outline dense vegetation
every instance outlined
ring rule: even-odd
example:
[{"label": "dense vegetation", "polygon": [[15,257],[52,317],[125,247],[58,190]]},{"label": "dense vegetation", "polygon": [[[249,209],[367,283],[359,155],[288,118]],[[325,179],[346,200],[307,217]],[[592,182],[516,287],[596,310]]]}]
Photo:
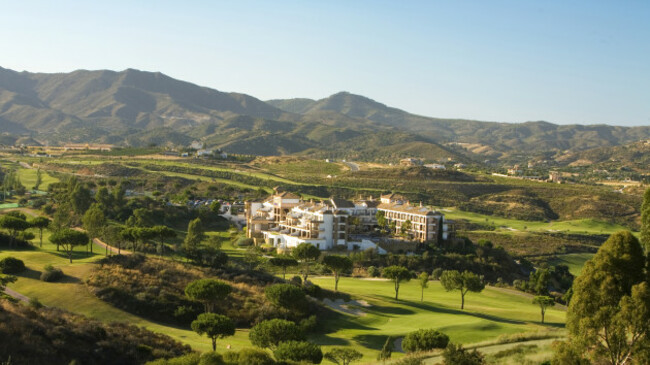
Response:
[{"label": "dense vegetation", "polygon": [[81,364],[142,364],[153,359],[173,357],[189,352],[190,348],[164,335],[154,333],[138,327],[119,323],[102,323],[55,308],[42,308],[38,309],[16,304],[0,299],[0,360],[13,364],[59,364],[66,365],[74,361]]}]

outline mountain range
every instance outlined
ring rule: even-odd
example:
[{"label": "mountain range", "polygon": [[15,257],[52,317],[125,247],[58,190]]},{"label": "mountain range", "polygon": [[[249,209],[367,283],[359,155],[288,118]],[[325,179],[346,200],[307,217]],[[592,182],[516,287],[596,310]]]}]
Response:
[{"label": "mountain range", "polygon": [[650,127],[626,127],[603,125],[557,125],[546,122],[531,122],[516,124],[425,117],[387,106],[363,96],[342,92],[320,100],[304,99],[270,100],[266,102],[245,94],[223,92],[174,79],[163,74],[129,69],[119,72],[103,70],[52,74],[21,72],[0,68],[0,133],[4,134],[0,142],[7,144],[30,140],[51,144],[70,142],[101,142],[127,146],[158,145],[186,145],[197,139],[204,141],[206,145],[234,153],[265,155],[300,154],[318,157],[335,157],[368,160],[393,160],[403,157],[418,157],[433,161],[450,158],[457,160],[482,160],[485,156],[500,158],[520,154],[579,151],[595,148],[617,146],[650,138]]}]

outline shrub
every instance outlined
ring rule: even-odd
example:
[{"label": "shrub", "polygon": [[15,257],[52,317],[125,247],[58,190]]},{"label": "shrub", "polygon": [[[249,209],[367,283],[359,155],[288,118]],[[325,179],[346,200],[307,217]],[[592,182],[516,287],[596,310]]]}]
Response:
[{"label": "shrub", "polygon": [[237,240],[236,245],[240,247],[248,247],[253,245],[254,244],[254,240],[252,238],[248,238],[242,237]]},{"label": "shrub", "polygon": [[456,365],[460,364],[467,365],[480,365],[485,364],[485,360],[483,355],[476,350],[470,352],[463,348],[460,344],[456,345],[451,342],[443,352],[444,365]]},{"label": "shrub", "polygon": [[435,280],[439,280],[442,274],[443,270],[442,268],[437,268],[433,270],[432,275],[432,279]]},{"label": "shrub", "polygon": [[449,337],[443,333],[433,329],[420,329],[410,333],[405,336],[402,342],[402,347],[405,351],[410,352],[429,351],[438,348],[446,348],[449,342]]},{"label": "shrub", "polygon": [[206,352],[201,355],[201,356],[199,360],[198,365],[224,365],[226,364],[223,359],[221,355],[215,352]]},{"label": "shrub", "polygon": [[271,357],[266,351],[252,348],[246,348],[239,351],[237,365],[271,365],[276,363]]},{"label": "shrub", "polygon": [[53,267],[52,265],[46,265],[43,272],[41,273],[40,278],[41,281],[49,282],[53,282],[61,280],[64,276],[64,274],[61,269]]},{"label": "shrub", "polygon": [[381,273],[379,269],[376,268],[378,267],[373,266],[369,266],[367,269],[367,273],[369,277],[379,277]]},{"label": "shrub", "polygon": [[249,339],[253,345],[264,348],[276,348],[280,342],[284,342],[292,340],[304,340],[304,336],[299,326],[290,321],[279,319],[273,319],[261,322],[252,328],[249,333]]},{"label": "shrub", "polygon": [[290,284],[298,286],[301,286],[302,284],[302,278],[300,276],[296,275],[290,279]]},{"label": "shrub", "polygon": [[320,364],[323,358],[323,354],[319,346],[308,342],[300,341],[288,341],[280,344],[274,352],[274,356],[279,360],[300,362],[303,361],[308,361],[315,364]]},{"label": "shrub", "polygon": [[12,257],[6,257],[0,261],[0,271],[4,274],[16,274],[21,272],[25,270],[26,268],[23,261],[19,259]]}]

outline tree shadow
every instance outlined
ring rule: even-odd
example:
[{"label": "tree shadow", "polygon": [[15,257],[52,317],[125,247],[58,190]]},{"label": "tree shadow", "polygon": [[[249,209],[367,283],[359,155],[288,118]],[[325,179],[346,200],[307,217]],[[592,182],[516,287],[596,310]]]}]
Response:
[{"label": "tree shadow", "polygon": [[19,273],[15,274],[15,276],[20,277],[34,279],[39,280],[40,278],[41,272],[30,268],[26,268],[25,270]]},{"label": "tree shadow", "polygon": [[[519,325],[529,323],[526,321],[510,319],[488,314],[484,313],[480,313],[457,309],[434,305],[429,303],[423,303],[418,301],[404,300],[395,301],[394,299],[386,296],[379,296],[386,300],[396,304],[400,304],[417,308],[422,310],[436,313],[458,315],[462,314],[463,315],[472,316],[483,319],[503,323]],[[410,313],[414,313],[412,310]]]},{"label": "tree shadow", "polygon": [[354,341],[358,342],[363,347],[372,349],[377,350],[381,350],[388,336],[384,334],[361,334],[353,337]]}]

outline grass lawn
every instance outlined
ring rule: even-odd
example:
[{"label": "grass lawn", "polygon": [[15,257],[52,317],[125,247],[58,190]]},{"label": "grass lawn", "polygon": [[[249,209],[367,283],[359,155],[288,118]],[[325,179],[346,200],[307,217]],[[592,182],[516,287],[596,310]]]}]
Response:
[{"label": "grass lawn", "polygon": [[571,254],[558,255],[556,260],[555,258],[549,262],[553,265],[563,264],[568,266],[570,272],[577,277],[580,273],[586,261],[590,260],[595,255],[592,253],[573,253]]},{"label": "grass lawn", "polygon": [[462,219],[479,224],[492,224],[497,227],[496,231],[505,230],[509,231],[550,232],[559,232],[589,234],[611,234],[623,230],[628,230],[628,228],[618,225],[591,219],[584,219],[564,221],[554,221],[549,223],[538,221],[527,221],[504,218],[463,211],[453,208],[443,208],[442,210],[446,218],[453,220]]},{"label": "grass lawn", "polygon": [[[95,245],[93,255],[87,255],[84,249],[78,248],[74,254],[72,265],[63,252],[56,252],[56,247],[44,239],[43,249],[4,251],[0,252],[0,259],[11,255],[24,261],[28,269],[19,275],[17,281],[8,286],[14,290],[31,298],[38,298],[44,305],[58,307],[96,319],[103,321],[119,321],[144,327],[156,332],[164,333],[175,339],[188,344],[197,350],[206,351],[211,349],[210,339],[201,337],[188,328],[181,328],[174,326],[162,324],[147,320],[116,308],[94,296],[83,282],[94,266],[96,260],[104,256],[104,249]],[[235,336],[218,341],[218,350],[226,352],[225,345],[230,344],[234,350],[250,346],[247,330],[238,330]],[[39,280],[40,273],[46,264],[51,264],[62,269],[67,276],[62,282],[48,283]],[[38,247],[38,239],[33,241]]]},{"label": "grass lawn", "polygon": [[[540,325],[539,307],[531,303],[531,298],[518,292],[488,287],[481,294],[471,293],[466,295],[465,311],[460,310],[460,292],[446,292],[438,282],[431,282],[429,288],[425,290],[425,301],[420,303],[420,288],[415,280],[401,285],[399,302],[394,300],[393,282],[350,278],[342,278],[339,284],[339,290],[351,294],[355,300],[366,300],[370,306],[366,308],[359,307],[365,314],[359,316],[344,314],[324,324],[327,334],[314,337],[316,342],[329,346],[352,346],[362,352],[366,361],[372,361],[388,336],[402,336],[411,331],[421,328],[435,328],[449,335],[452,341],[468,344],[494,340],[500,336],[526,332],[537,332],[564,328],[565,312],[559,308],[550,308],[546,315],[546,325]],[[311,279],[314,283],[328,289],[333,289],[334,283],[332,277],[320,277]]]}]

